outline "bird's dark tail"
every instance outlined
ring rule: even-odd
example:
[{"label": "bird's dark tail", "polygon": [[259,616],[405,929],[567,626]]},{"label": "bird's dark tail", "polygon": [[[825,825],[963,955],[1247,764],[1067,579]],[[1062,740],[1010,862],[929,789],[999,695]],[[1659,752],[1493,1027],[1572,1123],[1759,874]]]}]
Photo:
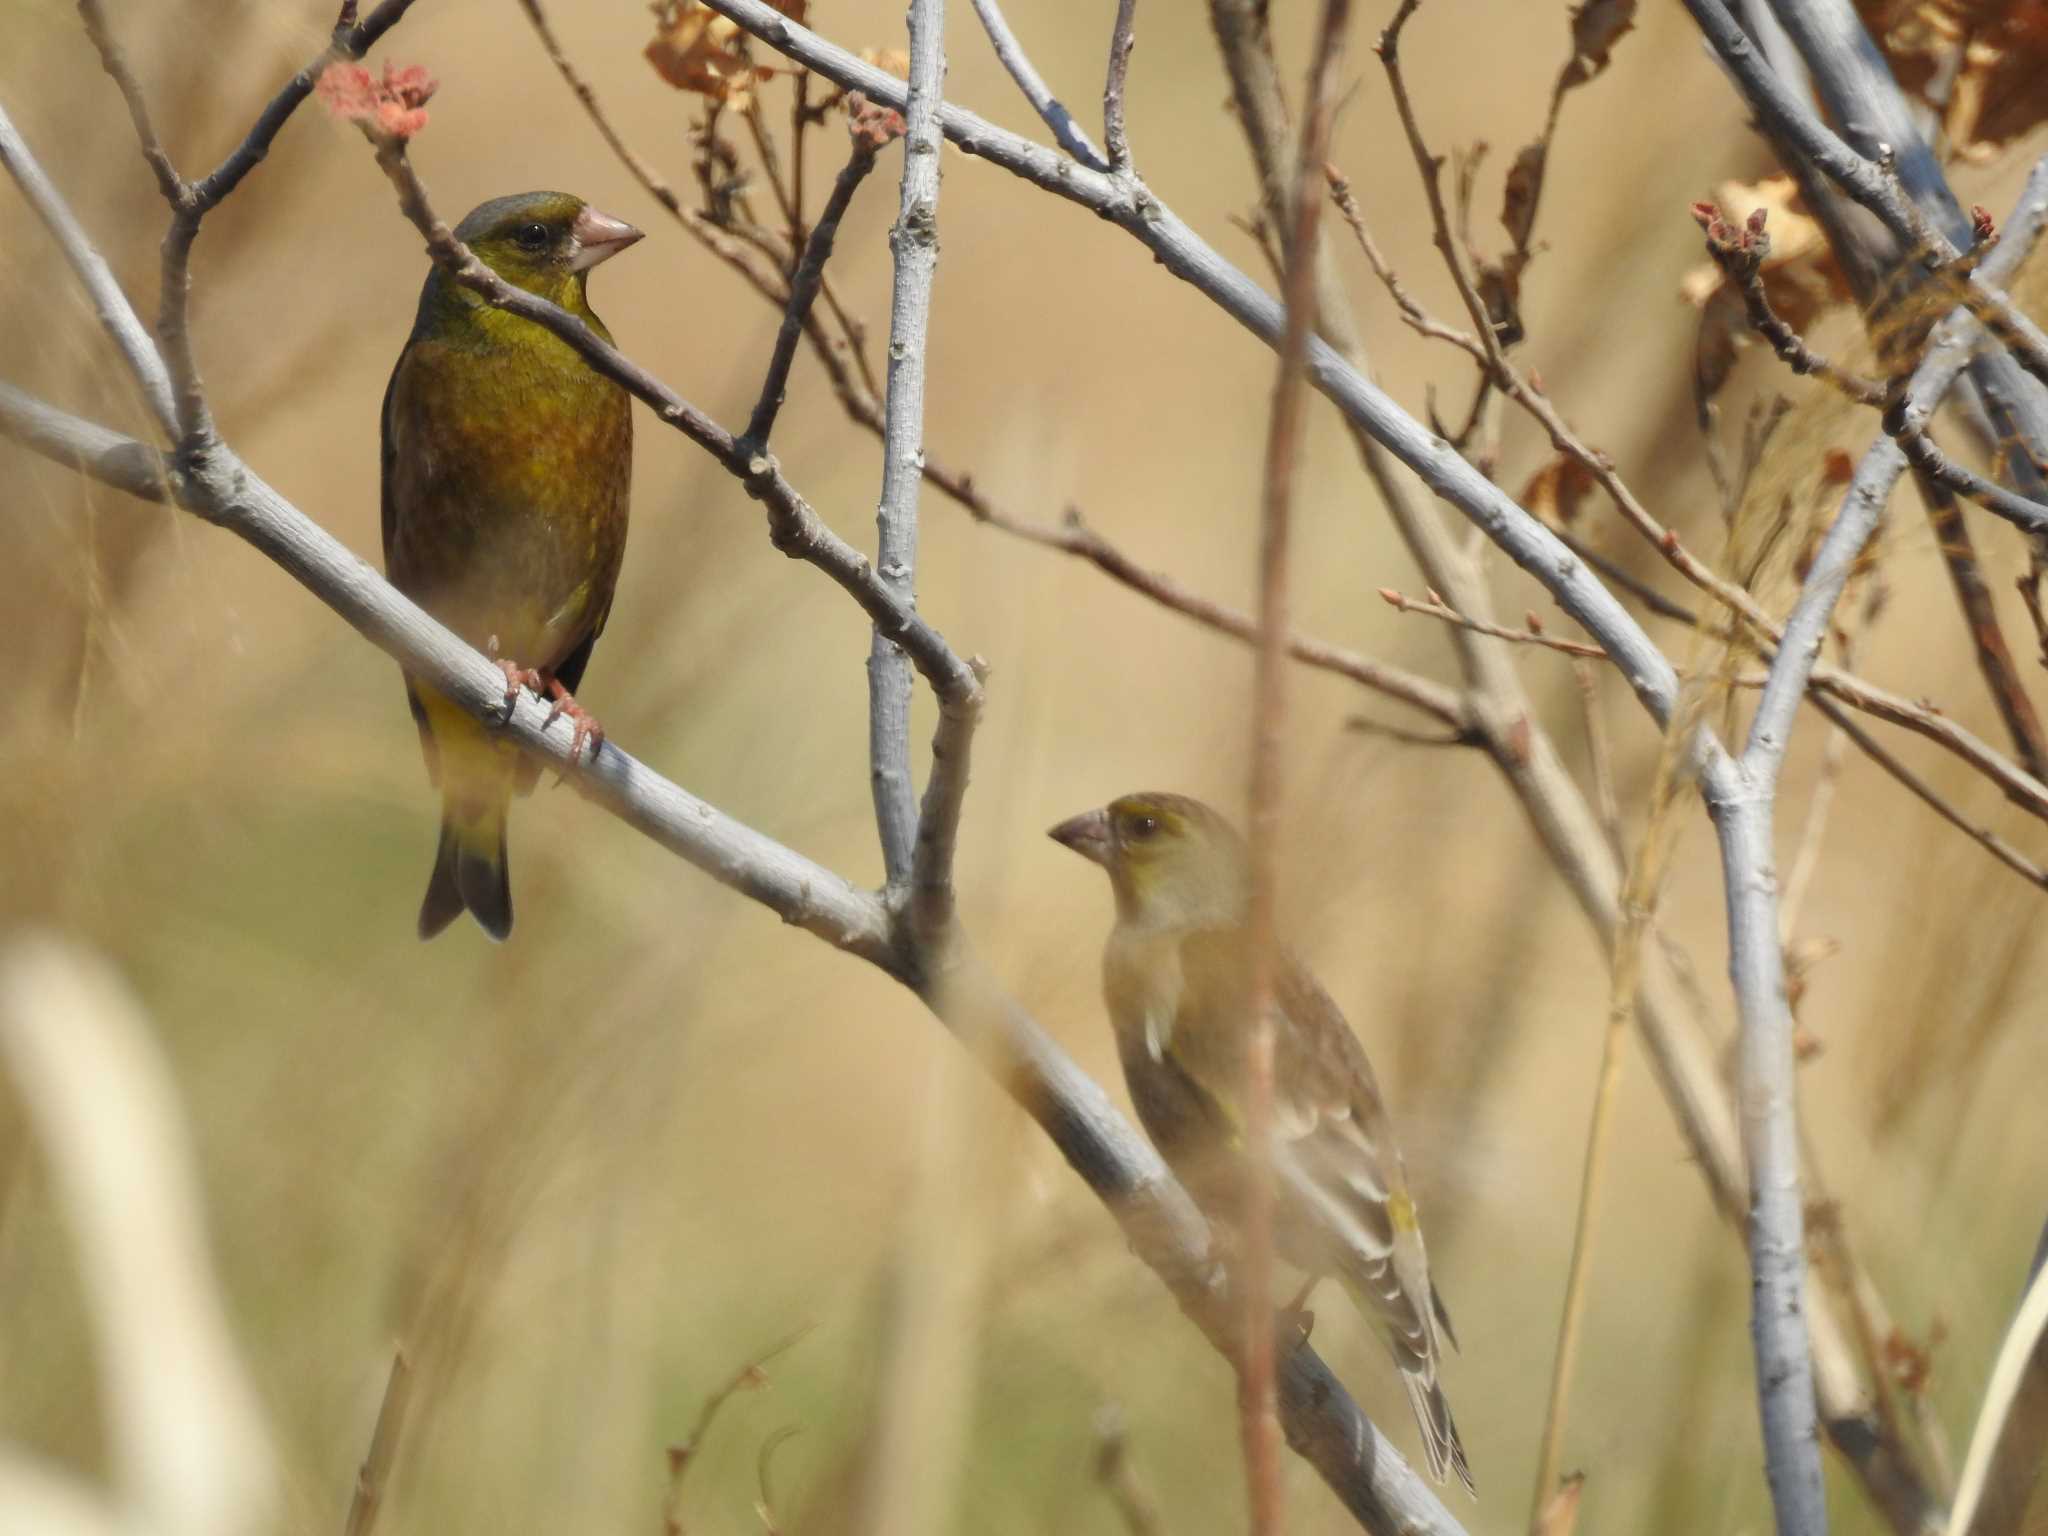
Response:
[{"label": "bird's dark tail", "polygon": [[492,938],[503,941],[509,934],[513,919],[506,846],[506,807],[502,805],[460,808],[451,800],[445,805],[435,866],[420,911],[417,929],[422,940],[434,938],[466,909]]}]

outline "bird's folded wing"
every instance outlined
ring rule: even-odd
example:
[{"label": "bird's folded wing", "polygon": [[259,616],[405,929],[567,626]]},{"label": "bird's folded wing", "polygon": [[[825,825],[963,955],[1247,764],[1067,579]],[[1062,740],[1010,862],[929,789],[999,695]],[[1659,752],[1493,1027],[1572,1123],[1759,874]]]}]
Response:
[{"label": "bird's folded wing", "polygon": [[[1378,1318],[1403,1368],[1429,1370],[1436,1353],[1426,1261],[1392,1133],[1368,1060],[1341,1011],[1303,964],[1284,949],[1275,959],[1274,1157],[1287,1218],[1316,1232],[1327,1265]],[[1207,930],[1191,935],[1181,948],[1184,988],[1169,1051],[1176,1063],[1243,1126],[1244,1057],[1249,1041],[1249,947],[1242,930]]]}]

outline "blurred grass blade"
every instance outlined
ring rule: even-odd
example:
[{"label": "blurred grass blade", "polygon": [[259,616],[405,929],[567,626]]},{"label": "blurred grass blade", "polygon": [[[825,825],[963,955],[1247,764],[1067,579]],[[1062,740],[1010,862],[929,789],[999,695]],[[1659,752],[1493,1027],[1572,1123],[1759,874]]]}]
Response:
[{"label": "blurred grass blade", "polygon": [[51,936],[30,934],[0,950],[0,1052],[51,1172],[57,1201],[73,1235],[94,1334],[110,1439],[109,1461],[125,1529],[148,1529],[155,1536],[238,1536],[270,1527],[276,1491],[271,1447],[255,1394],[229,1331],[208,1251],[193,1151],[171,1072],[139,1007],[113,972],[96,957]]},{"label": "blurred grass blade", "polygon": [[2038,1267],[1994,1363],[1947,1528],[1947,1536],[1996,1536],[2019,1531],[2041,1469],[2044,1434],[2048,1434],[2048,1267]]}]

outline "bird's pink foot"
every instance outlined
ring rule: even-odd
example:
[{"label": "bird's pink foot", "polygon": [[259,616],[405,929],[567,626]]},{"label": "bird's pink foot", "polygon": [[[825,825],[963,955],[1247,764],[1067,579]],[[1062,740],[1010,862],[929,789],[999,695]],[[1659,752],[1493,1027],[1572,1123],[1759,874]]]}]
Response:
[{"label": "bird's pink foot", "polygon": [[506,684],[504,700],[508,720],[522,688],[530,688],[537,694],[541,693],[546,682],[539,671],[520,667],[514,661],[499,659],[495,664],[504,675]]},{"label": "bird's pink foot", "polygon": [[558,718],[569,718],[573,728],[570,756],[572,764],[580,759],[587,742],[593,762],[604,744],[605,735],[602,725],[574,699],[573,694],[550,674],[544,680],[545,689],[553,702],[546,724],[551,725]]}]

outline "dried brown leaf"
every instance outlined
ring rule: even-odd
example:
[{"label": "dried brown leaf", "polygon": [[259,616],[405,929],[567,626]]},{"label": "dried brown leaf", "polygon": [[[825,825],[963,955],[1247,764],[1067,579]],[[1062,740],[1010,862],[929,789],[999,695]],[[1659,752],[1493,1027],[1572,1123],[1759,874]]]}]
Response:
[{"label": "dried brown leaf", "polygon": [[1637,7],[1636,0],[1586,0],[1572,11],[1571,19],[1574,56],[1561,75],[1558,88],[1560,94],[1596,77],[1608,67],[1613,49],[1623,35],[1632,30]]},{"label": "dried brown leaf", "polygon": [[869,46],[859,50],[859,56],[867,63],[908,82],[910,71],[910,61],[907,52],[897,49],[886,49]]},{"label": "dried brown leaf", "polygon": [[2042,72],[2048,68],[2048,0],[1864,0],[1856,5],[1906,93],[1941,114],[1952,154],[1980,162],[2048,118],[2048,93],[2041,89]]},{"label": "dried brown leaf", "polygon": [[[750,103],[753,87],[775,75],[775,69],[753,64],[744,53],[746,35],[736,24],[697,0],[662,0],[655,8],[657,34],[644,51],[644,55],[666,82],[679,89],[705,95],[741,111]],[[799,23],[804,20],[808,0],[770,0],[777,10]]]},{"label": "dried brown leaf", "polygon": [[1542,466],[1524,486],[1519,499],[1526,509],[1548,522],[1568,524],[1576,520],[1586,496],[1593,490],[1595,483],[1592,473],[1580,459],[1560,453]]},{"label": "dried brown leaf", "polygon": [[1516,248],[1522,250],[1528,247],[1531,237],[1547,159],[1547,141],[1539,139],[1525,146],[1516,156],[1505,182],[1501,220]]}]

